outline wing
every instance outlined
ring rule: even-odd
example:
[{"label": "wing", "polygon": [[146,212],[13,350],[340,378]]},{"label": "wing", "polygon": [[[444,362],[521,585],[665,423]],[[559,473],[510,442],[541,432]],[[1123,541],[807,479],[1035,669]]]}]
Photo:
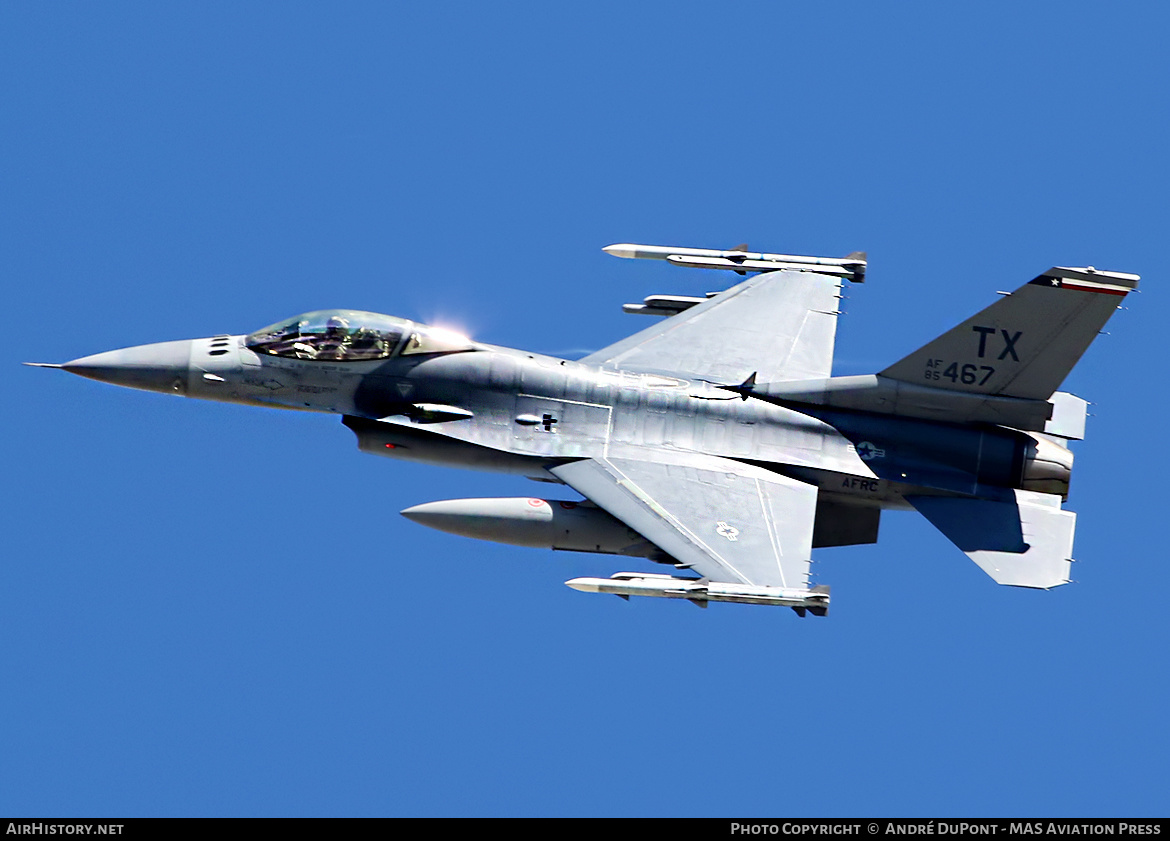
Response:
[{"label": "wing", "polygon": [[624,458],[588,459],[549,468],[553,474],[677,560],[712,581],[807,591],[817,492],[816,487],[730,460],[712,456],[690,456],[678,463],[661,463]]},{"label": "wing", "polygon": [[782,271],[759,274],[698,305],[580,360],[588,364],[603,364],[617,368],[687,376],[723,383],[740,382],[755,370],[761,382],[830,377],[841,283],[838,277],[795,271]]}]

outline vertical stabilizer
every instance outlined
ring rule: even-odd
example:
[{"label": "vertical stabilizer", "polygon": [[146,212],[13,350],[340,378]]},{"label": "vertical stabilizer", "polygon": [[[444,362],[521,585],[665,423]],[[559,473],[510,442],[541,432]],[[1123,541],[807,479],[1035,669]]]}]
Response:
[{"label": "vertical stabilizer", "polygon": [[1137,287],[1138,275],[1083,268],[1053,268],[883,371],[881,377],[956,391],[1045,401],[1056,391],[1128,292]]}]

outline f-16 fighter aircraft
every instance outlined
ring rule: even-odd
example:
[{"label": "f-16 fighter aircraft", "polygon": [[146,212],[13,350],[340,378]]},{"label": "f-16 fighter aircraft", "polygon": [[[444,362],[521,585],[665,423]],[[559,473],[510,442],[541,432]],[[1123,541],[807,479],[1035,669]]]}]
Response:
[{"label": "f-16 fighter aircraft", "polygon": [[420,504],[401,512],[416,522],[458,534],[519,545],[640,557],[672,566],[671,574],[631,572],[565,582],[579,591],[686,599],[704,608],[711,601],[788,606],[800,613],[826,614],[830,588],[808,581],[813,548],[876,543],[882,509],[915,508],[999,584],[1045,589],[1068,583],[1076,514],[1064,510],[1073,459],[1066,442],[1083,438],[1087,402],[1056,390],[1128,292],[1137,287],[1138,276],[1086,268],[1052,268],[876,375],[830,376],[842,283],[864,280],[865,253],[838,258],[620,244],[604,249],[617,257],[663,259],[677,265],[731,271],[751,277],[708,298],[656,295],[624,309],[665,318],[639,333],[576,361],[489,345],[401,318],[349,310],[311,311],[243,336],[229,335],[132,347],[47,366],[114,384],[199,398],[342,414],[363,452],[415,461],[506,472],[567,485],[585,500],[525,498],[463,499]]}]

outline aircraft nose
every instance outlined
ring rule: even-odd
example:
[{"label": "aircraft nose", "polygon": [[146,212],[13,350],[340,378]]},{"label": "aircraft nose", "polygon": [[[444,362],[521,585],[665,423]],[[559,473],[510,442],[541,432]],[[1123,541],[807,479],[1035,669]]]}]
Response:
[{"label": "aircraft nose", "polygon": [[122,386],[154,391],[182,394],[186,393],[190,359],[193,343],[190,339],[144,345],[101,353],[81,358],[66,363],[59,367],[69,372],[92,379]]}]

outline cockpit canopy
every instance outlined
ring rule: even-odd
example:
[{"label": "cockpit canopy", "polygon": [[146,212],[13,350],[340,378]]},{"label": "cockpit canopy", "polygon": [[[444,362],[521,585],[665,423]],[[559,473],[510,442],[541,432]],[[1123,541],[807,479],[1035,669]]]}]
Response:
[{"label": "cockpit canopy", "polygon": [[373,313],[348,310],[323,310],[300,315],[259,330],[246,337],[245,345],[257,353],[307,360],[334,361],[359,361],[385,359],[398,355],[451,352],[473,350],[474,344],[463,337],[440,328],[426,327],[405,319]]}]

